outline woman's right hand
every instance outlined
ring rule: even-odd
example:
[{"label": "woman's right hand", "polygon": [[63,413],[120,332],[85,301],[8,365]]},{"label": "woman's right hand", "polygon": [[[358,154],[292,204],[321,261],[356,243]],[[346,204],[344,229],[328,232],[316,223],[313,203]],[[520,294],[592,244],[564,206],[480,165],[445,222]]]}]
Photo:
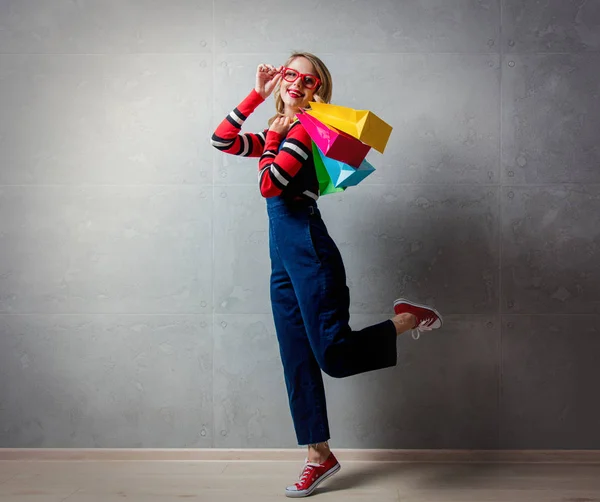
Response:
[{"label": "woman's right hand", "polygon": [[282,67],[278,69],[271,65],[267,64],[260,64],[257,69],[255,91],[265,100],[273,91],[280,81],[282,77],[281,71]]},{"label": "woman's right hand", "polygon": [[292,120],[288,117],[282,115],[278,115],[274,120],[269,128],[269,131],[273,131],[278,134],[282,136],[286,136],[292,124]]}]

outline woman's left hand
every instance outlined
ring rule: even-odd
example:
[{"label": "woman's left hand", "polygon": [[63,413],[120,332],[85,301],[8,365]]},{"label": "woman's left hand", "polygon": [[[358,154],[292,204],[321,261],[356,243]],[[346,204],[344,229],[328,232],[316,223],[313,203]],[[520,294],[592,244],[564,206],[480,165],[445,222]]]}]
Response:
[{"label": "woman's left hand", "polygon": [[280,116],[275,118],[270,127],[269,126],[269,130],[277,133],[282,136],[286,135],[293,121],[288,117],[284,116]]}]

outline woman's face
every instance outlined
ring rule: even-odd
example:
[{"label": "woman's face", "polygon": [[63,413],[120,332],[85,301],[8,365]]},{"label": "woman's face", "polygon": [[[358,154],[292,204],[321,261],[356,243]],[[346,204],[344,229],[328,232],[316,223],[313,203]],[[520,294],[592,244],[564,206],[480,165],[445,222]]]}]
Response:
[{"label": "woman's face", "polygon": [[[307,107],[310,101],[314,101],[313,97],[319,86],[316,86],[311,89],[307,88],[305,84],[306,78],[299,77],[293,82],[289,82],[284,79],[281,80],[280,93],[282,99],[285,106],[294,109]],[[317,74],[311,62],[307,59],[303,57],[296,57],[287,67],[295,71],[299,74],[312,75],[316,78],[318,78]],[[285,70],[284,75],[285,78]]]}]

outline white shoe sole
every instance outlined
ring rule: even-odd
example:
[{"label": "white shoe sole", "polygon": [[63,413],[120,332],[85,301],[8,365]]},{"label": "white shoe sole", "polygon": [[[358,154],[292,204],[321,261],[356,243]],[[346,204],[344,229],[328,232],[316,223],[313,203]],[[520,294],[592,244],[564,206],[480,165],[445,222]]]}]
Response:
[{"label": "white shoe sole", "polygon": [[439,326],[434,325],[430,327],[433,329],[437,329],[443,326],[443,320],[441,314],[435,309],[429,306],[419,304],[403,298],[398,298],[400,299],[395,300],[393,305],[394,309],[397,305],[401,303],[424,309],[429,310],[435,313],[439,320]]},{"label": "white shoe sole", "polygon": [[316,481],[313,484],[310,488],[306,490],[296,491],[288,490],[286,489],[285,493],[287,497],[294,498],[300,498],[310,496],[320,483],[327,479],[340,470],[341,464],[338,463],[336,466],[332,467],[329,471]]}]

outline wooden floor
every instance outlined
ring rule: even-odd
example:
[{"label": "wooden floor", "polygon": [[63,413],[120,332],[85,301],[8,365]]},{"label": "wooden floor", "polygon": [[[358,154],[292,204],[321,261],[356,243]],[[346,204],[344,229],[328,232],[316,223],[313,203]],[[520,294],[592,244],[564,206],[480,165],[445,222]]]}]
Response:
[{"label": "wooden floor", "polygon": [[[201,461],[0,461],[0,502],[38,502],[121,502],[126,501],[169,502],[173,501],[242,502],[286,501],[283,491],[298,475],[301,464],[296,462]],[[309,500],[336,502],[467,502],[600,502],[600,464],[439,464],[346,461],[338,474],[323,483]]]}]

